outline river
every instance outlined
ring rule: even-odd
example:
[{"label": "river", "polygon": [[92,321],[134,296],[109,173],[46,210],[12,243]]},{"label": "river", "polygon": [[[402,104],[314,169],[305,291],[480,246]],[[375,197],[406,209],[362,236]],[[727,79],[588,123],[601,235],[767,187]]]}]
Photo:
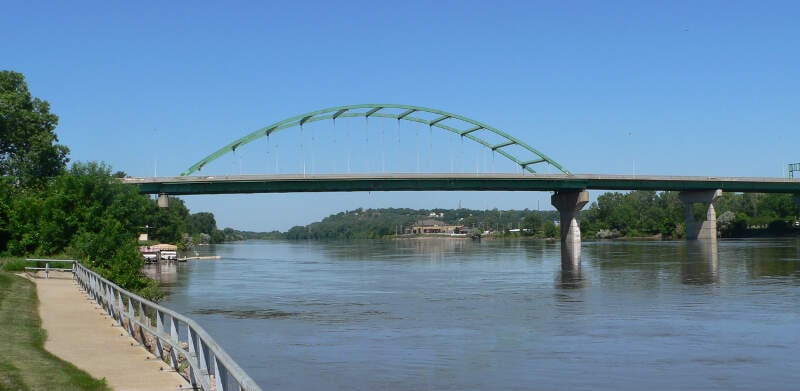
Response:
[{"label": "river", "polygon": [[583,242],[581,271],[562,271],[558,242],[507,240],[422,239],[352,242],[302,242],[258,241],[210,246],[203,251],[220,255],[222,259],[193,261],[177,266],[177,273],[163,274],[169,293],[163,304],[197,320],[264,389],[298,390],[723,390],[800,390],[800,239],[722,240],[717,246],[681,241]]}]

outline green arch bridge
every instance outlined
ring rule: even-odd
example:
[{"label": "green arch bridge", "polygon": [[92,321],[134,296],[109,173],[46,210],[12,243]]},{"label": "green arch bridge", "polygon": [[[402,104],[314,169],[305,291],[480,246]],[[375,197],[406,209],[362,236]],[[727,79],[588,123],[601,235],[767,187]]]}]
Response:
[{"label": "green arch bridge", "polygon": [[[681,200],[685,203],[687,235],[688,239],[716,239],[716,216],[712,202],[718,198],[722,191],[791,193],[800,194],[800,179],[775,178],[596,175],[574,175],[545,154],[507,133],[481,122],[453,113],[417,106],[389,104],[364,104],[327,108],[288,118],[268,125],[230,143],[192,165],[178,177],[124,178],[124,182],[138,187],[140,193],[159,194],[159,205],[166,206],[170,195],[253,193],[322,192],[399,191],[554,191],[551,202],[561,214],[561,231],[562,250],[566,250],[569,259],[579,260],[580,248],[580,233],[575,215],[588,201],[588,190],[664,190],[681,192]],[[374,117],[416,122],[466,138],[498,153],[521,167],[527,174],[349,174],[303,175],[193,176],[207,164],[253,141],[285,129],[302,126],[312,122],[356,117]],[[693,205],[697,203],[705,204],[707,213],[705,218],[695,222]],[[540,165],[549,165],[559,170],[562,174],[538,174],[534,168]],[[503,141],[493,143],[480,134],[486,134]],[[434,117],[425,120],[420,114]]]},{"label": "green arch bridge", "polygon": [[[257,130],[228,144],[197,162],[180,174],[186,176],[198,172],[209,163],[245,145],[263,137],[267,137],[281,130],[301,127],[307,123],[344,118],[384,118],[417,123],[442,130],[470,140],[496,152],[515,163],[528,172],[535,173],[535,165],[547,164],[566,174],[570,174],[564,167],[546,155],[517,138],[494,127],[461,115],[427,107],[395,104],[359,104],[322,109],[284,119]],[[499,139],[499,142],[493,142],[481,134],[491,135],[493,139]],[[432,120],[424,118],[419,114],[433,116]],[[515,146],[524,156],[509,148]]]}]

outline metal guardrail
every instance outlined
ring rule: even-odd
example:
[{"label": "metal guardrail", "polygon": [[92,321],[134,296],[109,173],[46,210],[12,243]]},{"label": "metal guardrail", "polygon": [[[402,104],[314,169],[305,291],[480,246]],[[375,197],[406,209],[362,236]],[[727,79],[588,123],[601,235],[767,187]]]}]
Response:
[{"label": "metal guardrail", "polygon": [[261,391],[261,389],[207,333],[191,319],[125,290],[76,262],[74,270],[74,278],[90,297],[98,303],[131,336],[147,349],[188,380],[192,387],[206,391],[226,391],[230,390],[243,391]]},{"label": "metal guardrail", "polygon": [[[45,259],[30,258],[25,260],[28,262],[33,262],[34,265],[37,265],[43,262],[45,263],[45,267],[30,266],[25,268],[26,271],[33,271],[34,273],[40,271],[45,271],[45,278],[49,278],[49,272],[52,271],[70,272],[74,272],[75,264],[78,263],[74,260]],[[60,263],[58,264],[68,263],[72,265],[70,268],[57,268],[51,267],[51,263]]]}]

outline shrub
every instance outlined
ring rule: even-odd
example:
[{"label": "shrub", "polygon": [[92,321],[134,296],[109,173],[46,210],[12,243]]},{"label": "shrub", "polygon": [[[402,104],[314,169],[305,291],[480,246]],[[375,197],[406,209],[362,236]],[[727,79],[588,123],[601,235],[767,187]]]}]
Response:
[{"label": "shrub", "polygon": [[27,262],[22,258],[6,258],[4,259],[0,259],[0,270],[3,270],[11,272],[20,271],[24,271],[26,266],[27,266]]}]

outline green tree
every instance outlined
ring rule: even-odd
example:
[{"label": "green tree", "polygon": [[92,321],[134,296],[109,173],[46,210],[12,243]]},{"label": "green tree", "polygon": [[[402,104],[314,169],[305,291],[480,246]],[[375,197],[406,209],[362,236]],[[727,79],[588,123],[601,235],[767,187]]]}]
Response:
[{"label": "green tree", "polygon": [[793,194],[765,194],[760,200],[758,207],[760,214],[773,220],[792,220],[799,214],[798,206],[794,201]]},{"label": "green tree", "polygon": [[523,235],[530,236],[534,235],[541,230],[544,222],[544,218],[540,213],[536,212],[532,212],[525,216],[522,221],[521,226]]},{"label": "green tree", "polygon": [[154,240],[164,243],[179,243],[182,239],[183,233],[188,232],[189,211],[182,199],[173,197],[169,197],[169,208],[158,208],[150,215],[151,221],[150,225],[156,227],[152,234]]},{"label": "green tree", "polygon": [[202,212],[189,215],[188,219],[189,233],[196,234],[205,233],[210,235],[217,230],[217,226],[214,215],[208,212]]},{"label": "green tree", "polygon": [[680,235],[679,228],[682,222],[682,205],[676,192],[633,191],[628,193],[603,193],[582,215],[581,227],[584,234],[591,237],[601,230],[617,231],[626,236],[633,236],[661,234],[674,237]]},{"label": "green tree", "polygon": [[68,171],[43,184],[40,189],[22,188],[15,189],[15,193],[8,208],[8,230],[7,251],[14,255],[43,255],[66,254],[82,261],[90,267],[121,286],[155,298],[159,292],[154,288],[155,282],[144,277],[140,271],[143,261],[136,248],[136,234],[149,217],[159,212],[159,208],[147,197],[139,194],[135,188],[121,183],[111,176],[107,166],[96,163],[75,163]]},{"label": "green tree", "polygon": [[0,176],[0,251],[6,248],[11,235],[9,224],[9,220],[12,214],[13,189],[10,178]]},{"label": "green tree", "polygon": [[11,71],[0,71],[0,176],[13,178],[15,187],[39,186],[48,178],[56,176],[65,169],[68,158],[68,148],[57,143],[58,139],[54,131],[58,122],[58,117],[49,111],[49,102],[32,97],[22,74]]},{"label": "green tree", "polygon": [[549,238],[560,238],[560,229],[554,224],[552,220],[548,220],[544,222],[543,227],[543,233],[544,237]]}]

